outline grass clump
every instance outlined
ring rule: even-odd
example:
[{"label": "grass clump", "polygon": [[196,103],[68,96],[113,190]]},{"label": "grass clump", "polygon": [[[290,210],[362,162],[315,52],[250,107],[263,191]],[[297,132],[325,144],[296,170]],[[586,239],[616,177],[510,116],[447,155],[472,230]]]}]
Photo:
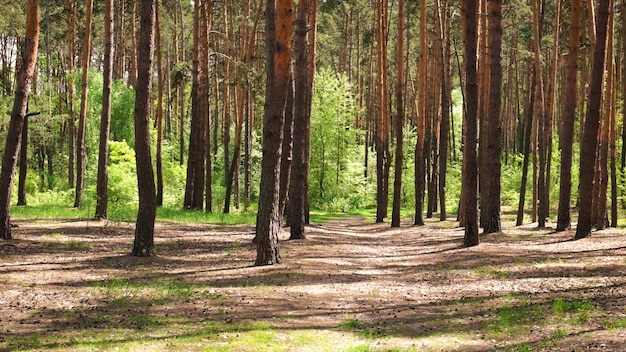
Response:
[{"label": "grass clump", "polygon": [[501,270],[497,270],[488,265],[484,265],[486,266],[481,266],[474,269],[472,271],[474,274],[482,276],[490,276],[495,277],[502,280],[506,279],[508,277],[508,273],[505,271]]},{"label": "grass clump", "polygon": [[556,298],[552,304],[552,311],[556,318],[565,319],[567,322],[575,324],[581,324],[589,320],[591,313],[596,309],[592,302],[587,299],[579,300],[573,300],[569,301],[563,298]]},{"label": "grass clump", "polygon": [[351,319],[341,322],[339,325],[340,328],[347,330],[362,330],[364,326],[364,325],[360,320],[356,319]]},{"label": "grass clump", "polygon": [[525,304],[527,305],[515,306],[506,306],[498,309],[494,312],[498,319],[494,322],[489,323],[487,330],[498,336],[518,334],[522,332],[529,326],[545,319],[545,314],[540,305],[538,304]]}]

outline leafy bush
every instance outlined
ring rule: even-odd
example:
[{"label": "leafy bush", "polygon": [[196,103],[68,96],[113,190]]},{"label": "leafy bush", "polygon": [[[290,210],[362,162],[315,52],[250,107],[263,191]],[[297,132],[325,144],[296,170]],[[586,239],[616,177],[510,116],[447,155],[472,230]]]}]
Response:
[{"label": "leafy bush", "polygon": [[310,199],[312,207],[334,211],[348,211],[366,204],[367,192],[366,181],[363,175],[362,147],[357,143],[362,132],[355,128],[353,122],[358,112],[356,101],[351,85],[345,76],[333,74],[327,70],[321,70],[316,79],[316,83],[312,106],[311,127],[311,154]]}]

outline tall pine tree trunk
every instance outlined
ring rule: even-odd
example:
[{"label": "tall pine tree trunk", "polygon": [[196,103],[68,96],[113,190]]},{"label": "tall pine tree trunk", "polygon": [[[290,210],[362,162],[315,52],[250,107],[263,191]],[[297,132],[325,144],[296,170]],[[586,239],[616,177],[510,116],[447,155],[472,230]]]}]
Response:
[{"label": "tall pine tree trunk", "polygon": [[112,86],[113,72],[113,0],[105,0],[104,33],[104,51],[103,74],[102,108],[101,117],[98,164],[97,187],[97,200],[95,214],[95,218],[102,219],[107,217],[108,205],[108,143],[110,131]]},{"label": "tall pine tree trunk", "polygon": [[394,171],[394,188],[391,227],[400,227],[400,218],[402,187],[403,159],[403,128],[405,117],[404,99],[405,89],[405,75],[404,64],[405,46],[404,42],[405,32],[405,23],[404,0],[399,0],[398,5],[398,36],[396,48],[396,113],[396,117],[394,126],[396,145]]},{"label": "tall pine tree trunk", "polygon": [[609,12],[609,6],[610,0],[599,0],[597,8],[595,35],[596,40],[593,51],[593,57],[589,89],[589,94],[585,119],[583,137],[581,144],[580,163],[579,200],[579,215],[575,238],[576,240],[590,236],[592,227],[593,191],[593,184],[600,117],[600,110],[602,98],[602,92],[604,76],[604,68],[607,32],[607,27]]},{"label": "tall pine tree trunk", "polygon": [[377,5],[376,39],[377,45],[377,73],[378,77],[377,90],[377,99],[376,132],[375,146],[376,150],[376,171],[377,186],[376,197],[377,201],[376,222],[383,222],[385,217],[387,217],[388,197],[388,173],[390,164],[389,155],[389,117],[387,77],[387,34],[388,2],[383,0],[378,0]]},{"label": "tall pine tree trunk", "polygon": [[79,207],[82,202],[82,194],[84,187],[84,181],[86,169],[86,137],[87,113],[88,91],[88,79],[91,55],[93,4],[93,0],[87,0],[87,6],[85,12],[85,29],[83,45],[82,60],[82,76],[81,99],[76,145],[77,157],[75,194],[74,203],[74,207]]},{"label": "tall pine tree trunk", "polygon": [[[68,125],[68,180],[69,187],[74,187],[76,179],[75,172],[76,161],[75,150],[76,145],[75,140],[76,131],[75,126],[75,110],[74,106],[75,98],[75,87],[74,80],[66,77],[67,91]],[[73,73],[75,66],[75,56],[76,10],[76,5],[75,0],[66,0],[65,5],[67,9],[67,30],[66,39],[67,37],[66,70],[69,73]]]},{"label": "tall pine tree trunk", "polygon": [[427,21],[426,2],[420,2],[420,57],[419,62],[418,85],[417,127],[417,138],[415,150],[415,177],[414,181],[415,187],[415,212],[414,225],[424,225],[423,215],[426,171],[425,150],[426,130],[427,82],[428,73],[427,70],[428,57],[427,34]]},{"label": "tall pine tree trunk", "polygon": [[478,7],[477,0],[461,0],[461,6],[463,25],[463,37],[465,45],[465,60],[464,64],[465,74],[465,95],[466,101],[465,108],[465,123],[466,129],[463,168],[463,176],[464,183],[463,198],[465,202],[465,228],[463,244],[467,247],[479,245],[477,199],[477,168],[478,164],[476,151],[477,141],[478,85],[476,67],[477,41],[477,26]]},{"label": "tall pine tree trunk", "polygon": [[582,0],[572,0],[570,13],[569,36],[568,46],[569,52],[566,59],[565,88],[565,95],[563,105],[562,120],[560,137],[561,153],[559,200],[556,231],[563,231],[569,229],[571,224],[570,208],[571,204],[572,170],[574,127],[576,114],[577,98],[578,68],[579,47],[581,26],[582,10]]},{"label": "tall pine tree trunk", "polygon": [[500,198],[501,156],[501,128],[500,124],[502,79],[501,51],[502,41],[502,0],[489,0],[487,9],[489,16],[489,50],[490,58],[489,97],[488,114],[486,118],[486,145],[483,164],[486,168],[482,169],[480,173],[485,173],[484,186],[480,194],[485,198],[485,218],[483,219],[484,233],[500,232]]},{"label": "tall pine tree trunk", "polygon": [[164,186],[163,181],[162,158],[163,131],[164,109],[164,91],[165,79],[163,70],[162,55],[162,48],[159,4],[158,0],[155,5],[155,42],[157,74],[157,90],[156,123],[157,134],[156,157],[156,206],[163,206],[163,190]]},{"label": "tall pine tree trunk", "polygon": [[31,80],[35,71],[40,30],[40,15],[39,0],[27,0],[26,5],[26,20],[24,44],[22,63],[17,75],[17,83],[5,145],[0,174],[0,216],[0,239],[12,239],[10,215],[11,195],[19,145],[21,140],[22,130],[27,111],[29,94],[31,89]]},{"label": "tall pine tree trunk", "polygon": [[295,54],[294,85],[294,122],[293,139],[294,137],[292,168],[289,195],[290,203],[288,217],[290,228],[290,239],[305,239],[305,204],[308,191],[308,172],[309,168],[306,144],[310,137],[310,99],[312,88],[312,77],[309,77],[309,68],[311,64],[307,50],[307,36],[309,32],[308,23],[308,17],[311,13],[316,14],[317,8],[312,6],[312,0],[304,0],[299,2],[295,30],[294,48]]},{"label": "tall pine tree trunk", "polygon": [[266,0],[266,23],[267,69],[265,100],[265,109],[263,127],[263,153],[261,167],[261,176],[259,201],[256,225],[256,231],[257,255],[255,265],[269,265],[281,263],[278,244],[278,233],[280,226],[279,201],[282,140],[285,109],[289,80],[289,74],[291,63],[291,41],[293,22],[293,0]]},{"label": "tall pine tree trunk", "polygon": [[134,115],[136,163],[139,197],[139,208],[137,218],[132,256],[145,257],[154,256],[154,226],[156,214],[156,193],[150,143],[150,107],[152,103],[151,95],[152,85],[152,70],[154,47],[154,36],[156,0],[141,0],[140,27],[137,52],[138,61],[137,66],[137,78]]}]

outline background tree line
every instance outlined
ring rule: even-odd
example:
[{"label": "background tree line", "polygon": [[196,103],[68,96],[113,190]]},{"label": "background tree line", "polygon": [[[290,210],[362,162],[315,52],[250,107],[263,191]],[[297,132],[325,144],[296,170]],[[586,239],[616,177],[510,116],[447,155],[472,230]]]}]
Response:
[{"label": "background tree line", "polygon": [[[149,99],[151,146],[155,164],[156,204],[162,206],[220,212],[255,210],[262,192],[263,124],[267,119],[270,63],[267,58],[270,9],[290,9],[293,28],[286,34],[290,48],[287,89],[279,115],[283,117],[279,171],[283,178],[273,190],[280,191],[278,209],[288,220],[301,214],[288,214],[296,200],[306,223],[309,207],[339,212],[376,206],[376,222],[391,218],[391,226],[400,226],[400,215],[411,216],[415,226],[436,215],[443,221],[454,213],[463,226],[473,222],[473,209],[479,209],[477,226],[468,226],[476,244],[478,225],[487,233],[500,231],[501,209],[516,211],[519,225],[527,218],[543,227],[550,218],[559,230],[570,228],[572,206],[580,206],[587,229],[616,226],[622,207],[626,136],[621,110],[624,89],[625,18],[621,0],[527,1],[466,0],[398,1],[333,0],[292,2],[251,0],[198,1],[164,0],[155,3],[153,90]],[[39,52],[27,111],[40,113],[24,120],[15,198],[18,204],[64,204],[93,209],[97,217],[115,217],[116,211],[137,204],[133,111],[140,58],[138,50],[141,9],[136,1],[116,0],[109,2],[50,0],[41,3]],[[2,5],[0,25],[0,104],[11,110],[24,44],[25,4],[6,3]],[[303,185],[304,196],[290,195],[295,185]],[[107,185],[98,177],[108,165]],[[315,87],[309,99],[302,88]],[[288,18],[278,11],[274,22]],[[1,125],[8,129],[6,116]]]}]

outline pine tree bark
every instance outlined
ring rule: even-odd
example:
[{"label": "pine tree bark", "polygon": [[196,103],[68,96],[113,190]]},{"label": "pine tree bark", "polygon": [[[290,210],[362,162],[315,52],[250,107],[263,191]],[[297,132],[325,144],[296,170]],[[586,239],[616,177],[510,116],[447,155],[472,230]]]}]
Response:
[{"label": "pine tree bark", "polygon": [[26,196],[26,182],[28,167],[28,129],[29,120],[28,116],[25,115],[22,129],[21,144],[19,151],[19,169],[17,206],[23,206],[27,205]]},{"label": "pine tree bark", "polygon": [[155,9],[155,43],[156,57],[157,79],[156,134],[157,132],[156,156],[156,206],[163,206],[163,194],[164,186],[163,181],[162,158],[163,131],[164,109],[164,93],[165,79],[163,70],[162,55],[162,49],[160,21],[159,2],[156,0]]},{"label": "pine tree bark", "polygon": [[129,61],[129,66],[128,79],[127,83],[129,87],[136,87],[137,81],[138,70],[137,69],[138,62],[137,41],[136,19],[137,15],[137,7],[138,1],[131,1],[130,9],[129,22],[130,24],[129,28],[131,39],[131,47]]},{"label": "pine tree bark", "polygon": [[377,76],[378,74],[377,100],[378,108],[376,122],[376,137],[375,141],[376,155],[376,171],[377,186],[376,197],[377,201],[376,222],[383,222],[387,216],[388,198],[388,189],[389,177],[388,173],[390,165],[389,146],[389,121],[387,77],[387,37],[388,1],[380,0],[377,3],[377,15],[376,33],[377,51]]},{"label": "pine tree bark", "polygon": [[426,130],[427,82],[428,74],[427,70],[428,56],[427,33],[427,23],[426,2],[420,2],[420,52],[418,82],[418,94],[419,102],[417,108],[417,138],[415,150],[415,177],[414,181],[415,187],[415,209],[414,224],[419,226],[424,225],[423,215],[426,171],[425,150]]},{"label": "pine tree bark", "polygon": [[448,151],[450,127],[450,103],[451,99],[450,68],[450,26],[447,13],[448,4],[447,0],[442,3],[438,0],[438,16],[439,20],[442,64],[441,69],[441,120],[439,144],[440,155],[439,158],[439,174],[438,187],[440,210],[440,221],[444,221],[447,219],[446,208],[446,188],[447,178],[446,180],[448,157]]},{"label": "pine tree bark", "polygon": [[[607,199],[609,176],[609,156],[612,115],[614,103],[614,87],[613,42],[613,16],[609,15],[607,31],[607,43],[612,43],[607,46],[605,58],[605,81],[603,91],[603,98],[601,110],[601,119],[599,135],[598,154],[596,162],[596,179],[594,183],[596,195],[593,202],[595,215],[593,222],[598,230],[605,229],[609,224],[607,213]],[[611,0],[609,8],[612,8],[613,0]]]},{"label": "pine tree bark", "polygon": [[566,61],[566,75],[565,94],[563,106],[560,141],[561,149],[561,155],[559,200],[556,231],[563,231],[569,229],[571,224],[571,217],[570,213],[571,201],[572,175],[573,143],[577,101],[578,66],[579,48],[582,12],[582,0],[572,0],[571,5],[569,38],[568,45],[569,51]]},{"label": "pine tree bark", "polygon": [[40,30],[40,15],[39,0],[27,0],[26,5],[26,19],[24,45],[22,64],[17,75],[17,82],[4,151],[0,176],[0,218],[0,239],[12,239],[10,213],[11,195],[17,159],[18,150],[21,140],[22,130],[27,111],[29,94],[31,89],[31,81],[35,70]]},{"label": "pine tree bark", "polygon": [[105,0],[104,29],[104,47],[103,80],[102,105],[100,127],[99,152],[98,162],[97,187],[97,198],[95,216],[98,219],[102,219],[107,218],[108,204],[108,143],[110,130],[113,69],[113,35],[114,31],[113,18],[113,0]]},{"label": "pine tree bark", "polygon": [[207,5],[205,1],[199,1],[194,4],[194,27],[193,31],[194,45],[192,63],[191,118],[186,183],[184,199],[184,209],[202,209],[203,205],[205,173],[204,163],[205,159],[205,150],[208,126],[207,126],[205,105],[203,104],[205,96],[209,97],[205,89],[208,83],[208,74],[206,71],[205,62],[204,57],[206,53],[204,40],[206,39],[205,32],[207,28],[205,24],[206,20],[202,8]]},{"label": "pine tree bark", "polygon": [[484,153],[483,168],[480,173],[485,173],[484,186],[480,193],[485,199],[485,206],[484,233],[500,232],[500,209],[501,145],[501,127],[500,123],[502,80],[501,50],[502,42],[502,0],[488,0],[487,8],[489,19],[489,48],[490,56],[489,99],[488,113],[486,117],[486,146]]},{"label": "pine tree bark", "polygon": [[[204,173],[204,179],[198,177],[195,183],[196,189],[193,196],[197,194],[201,196],[194,198],[194,204],[196,208],[201,208],[202,200],[201,194],[204,193],[205,199],[205,212],[212,213],[213,205],[213,190],[212,186],[213,178],[212,171],[213,156],[211,152],[212,142],[210,136],[210,127],[213,118],[210,107],[210,91],[209,84],[210,80],[209,69],[209,35],[213,21],[213,1],[203,1],[201,4],[201,23],[199,40],[201,45],[199,60],[200,72],[198,89],[200,110],[199,113],[201,122],[203,129],[202,133],[204,146],[204,162],[207,164],[204,166],[201,159],[196,165],[198,168],[196,173]],[[204,182],[203,188],[198,185],[198,182]],[[199,154],[197,158],[201,158]]]},{"label": "pine tree bark", "polygon": [[396,143],[394,171],[394,186],[391,227],[400,227],[400,212],[401,208],[403,161],[403,128],[405,117],[404,99],[405,89],[405,73],[404,64],[405,46],[404,42],[405,32],[405,4],[404,0],[399,0],[398,5],[398,29],[396,51],[396,109],[395,122],[394,126]]},{"label": "pine tree bark", "polygon": [[81,100],[77,135],[76,146],[77,156],[74,207],[80,207],[82,200],[84,185],[84,180],[86,169],[86,137],[88,90],[88,79],[91,55],[92,39],[93,0],[87,0],[85,15],[85,29],[83,45],[82,60],[82,77]]},{"label": "pine tree bark", "polygon": [[297,17],[295,24],[294,50],[295,54],[294,83],[294,109],[293,152],[292,169],[289,193],[289,206],[288,219],[290,227],[290,239],[305,239],[305,203],[308,190],[308,183],[309,165],[306,145],[310,137],[310,98],[312,90],[312,77],[309,77],[309,68],[311,64],[307,50],[309,27],[308,15],[317,13],[316,5],[310,0],[299,1]]},{"label": "pine tree bark", "polygon": [[255,266],[268,265],[281,263],[278,244],[278,233],[280,226],[279,204],[280,170],[284,118],[289,80],[289,74],[291,63],[291,40],[293,25],[293,0],[266,0],[266,29],[267,63],[266,95],[263,129],[263,151],[259,200],[256,226],[257,254]]},{"label": "pine tree bark", "polygon": [[150,143],[150,114],[152,82],[152,69],[154,49],[154,37],[156,0],[141,0],[140,27],[138,42],[137,80],[134,115],[136,163],[139,197],[139,208],[137,218],[132,256],[145,257],[154,256],[154,226],[156,214],[156,193]]},{"label": "pine tree bark", "polygon": [[[76,179],[75,172],[76,159],[75,152],[76,129],[75,126],[75,109],[74,105],[75,97],[75,86],[73,78],[66,81],[67,87],[67,98],[68,120],[68,183],[70,187],[74,187]],[[76,5],[75,0],[66,0],[65,5],[68,10],[67,21],[67,32],[66,36],[67,40],[66,67],[67,72],[72,73],[75,68],[75,51],[76,45],[75,41],[76,27]]]},{"label": "pine tree bark", "polygon": [[465,74],[465,96],[466,100],[465,121],[466,130],[463,166],[463,176],[465,188],[463,198],[465,202],[465,228],[463,244],[467,247],[479,245],[477,199],[477,157],[476,153],[477,139],[477,131],[478,95],[476,65],[477,43],[477,24],[478,8],[477,0],[461,0],[461,7],[463,26],[463,37],[465,45],[465,60],[464,64]]},{"label": "pine tree bark", "polygon": [[610,0],[599,0],[597,8],[595,34],[596,39],[593,51],[593,57],[589,89],[589,93],[584,127],[583,138],[581,143],[580,162],[579,201],[579,215],[575,239],[579,239],[587,237],[591,235],[593,202],[592,201],[593,183],[596,155],[596,148],[598,140],[598,134],[600,118],[600,109],[602,98],[602,91],[604,76],[604,69],[607,32],[607,26],[609,14],[609,6]]}]

